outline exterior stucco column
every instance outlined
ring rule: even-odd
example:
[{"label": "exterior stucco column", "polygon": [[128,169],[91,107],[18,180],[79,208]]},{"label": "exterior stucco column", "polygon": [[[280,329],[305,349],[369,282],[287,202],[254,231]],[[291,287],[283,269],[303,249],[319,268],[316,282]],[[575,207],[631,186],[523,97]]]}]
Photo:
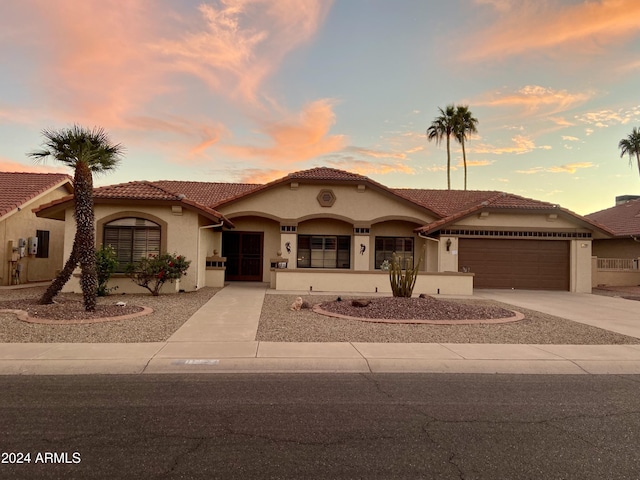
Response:
[{"label": "exterior stucco column", "polygon": [[297,269],[297,233],[293,232],[281,232],[280,250],[282,253],[282,257],[288,259],[287,268],[292,269]]},{"label": "exterior stucco column", "polygon": [[354,263],[353,267],[355,271],[368,271],[374,267],[372,265],[370,269],[369,263],[370,255],[370,235],[355,235],[354,237]]}]

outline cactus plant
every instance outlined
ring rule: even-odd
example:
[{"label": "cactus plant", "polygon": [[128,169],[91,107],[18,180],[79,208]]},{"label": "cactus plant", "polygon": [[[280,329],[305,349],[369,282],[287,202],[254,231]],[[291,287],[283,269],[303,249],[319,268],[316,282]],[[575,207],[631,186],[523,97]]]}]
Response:
[{"label": "cactus plant", "polygon": [[420,265],[422,258],[420,258],[415,266],[412,266],[413,262],[413,257],[404,258],[405,264],[405,269],[402,268],[402,259],[393,253],[389,270],[390,280],[392,292],[394,297],[411,297],[417,278]]}]

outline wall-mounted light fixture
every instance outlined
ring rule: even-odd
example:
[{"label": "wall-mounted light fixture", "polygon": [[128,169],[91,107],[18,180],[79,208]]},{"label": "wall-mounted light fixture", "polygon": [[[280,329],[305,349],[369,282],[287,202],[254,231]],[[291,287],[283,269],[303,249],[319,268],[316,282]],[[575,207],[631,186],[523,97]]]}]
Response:
[{"label": "wall-mounted light fixture", "polygon": [[451,248],[452,243],[451,239],[447,239],[446,244],[445,242],[446,247],[446,251],[450,251],[450,246]]}]

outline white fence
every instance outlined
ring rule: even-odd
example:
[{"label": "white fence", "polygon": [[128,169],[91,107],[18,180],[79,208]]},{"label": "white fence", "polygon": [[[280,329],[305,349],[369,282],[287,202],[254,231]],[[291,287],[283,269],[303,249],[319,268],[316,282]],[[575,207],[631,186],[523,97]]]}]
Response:
[{"label": "white fence", "polygon": [[638,259],[616,258],[597,258],[597,269],[600,271],[635,271],[639,270]]}]

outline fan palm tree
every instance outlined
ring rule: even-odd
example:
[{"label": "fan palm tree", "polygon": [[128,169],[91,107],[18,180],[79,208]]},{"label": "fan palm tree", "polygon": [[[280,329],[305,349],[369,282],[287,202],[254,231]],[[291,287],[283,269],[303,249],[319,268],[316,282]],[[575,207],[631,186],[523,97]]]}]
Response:
[{"label": "fan palm tree", "polygon": [[628,154],[629,158],[629,165],[631,165],[633,157],[635,156],[637,163],[638,169],[640,175],[640,130],[636,127],[634,127],[631,134],[628,135],[627,138],[621,139],[618,146],[621,151],[621,158]]},{"label": "fan palm tree", "polygon": [[438,146],[446,137],[447,157],[447,189],[451,189],[450,170],[451,163],[450,158],[450,136],[454,133],[456,109],[454,105],[452,104],[446,106],[444,110],[439,107],[440,115],[433,120],[426,133],[429,141],[435,141]]},{"label": "fan palm tree", "polygon": [[455,112],[454,131],[455,139],[460,143],[462,147],[464,171],[464,190],[467,190],[467,166],[466,157],[465,142],[471,133],[477,133],[477,129],[478,119],[474,117],[467,105],[458,105]]},{"label": "fan palm tree", "polygon": [[53,299],[66,283],[79,263],[81,268],[81,284],[85,311],[96,311],[97,286],[93,200],[93,174],[105,173],[116,168],[122,158],[123,148],[120,144],[111,144],[103,128],[88,129],[75,125],[69,129],[57,130],[43,130],[42,134],[44,138],[43,148],[27,155],[39,162],[50,158],[74,169],[74,215],[76,223],[76,232],[71,253],[63,269],[41,297],[41,303],[52,303]]}]

